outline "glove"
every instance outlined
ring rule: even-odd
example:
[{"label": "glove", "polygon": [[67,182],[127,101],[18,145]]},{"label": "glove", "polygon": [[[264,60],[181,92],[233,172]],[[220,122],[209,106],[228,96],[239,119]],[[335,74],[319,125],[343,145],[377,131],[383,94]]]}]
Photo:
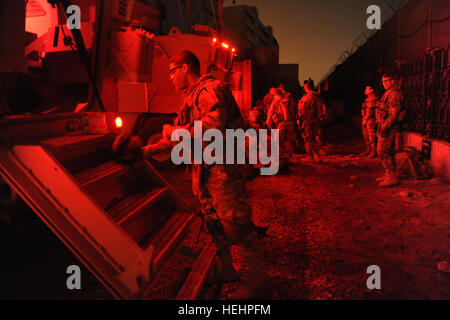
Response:
[{"label": "glove", "polygon": [[154,149],[154,145],[148,145],[141,148],[142,155],[143,153],[144,158],[148,158],[152,155],[156,154],[157,152],[155,147]]},{"label": "glove", "polygon": [[124,134],[120,134],[120,135],[116,137],[115,141],[113,143],[112,148],[115,153],[119,152],[118,151],[125,142],[130,138],[129,136]]},{"label": "glove", "polygon": [[172,144],[170,140],[162,139],[155,144],[151,144],[141,147],[140,150],[145,159],[153,155],[161,153],[170,151],[172,148]]},{"label": "glove", "polygon": [[169,141],[171,141],[171,137],[173,132],[176,128],[177,127],[168,124],[164,124],[166,125],[163,125],[163,129],[162,132],[163,138]]},{"label": "glove", "polygon": [[143,145],[143,143],[140,137],[136,136],[120,135],[114,142],[112,148],[115,153],[120,157],[122,157],[128,160],[136,159],[140,158],[141,154],[140,150]]}]

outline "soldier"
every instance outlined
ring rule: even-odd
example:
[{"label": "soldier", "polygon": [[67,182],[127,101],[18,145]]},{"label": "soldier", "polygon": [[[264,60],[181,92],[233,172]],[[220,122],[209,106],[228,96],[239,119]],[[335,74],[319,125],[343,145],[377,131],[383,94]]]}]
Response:
[{"label": "soldier", "polygon": [[[252,220],[252,212],[248,200],[244,179],[241,173],[242,166],[234,165],[208,164],[192,164],[192,172],[193,192],[199,198],[206,225],[215,243],[218,261],[218,276],[215,281],[228,282],[237,281],[238,277],[232,263],[231,246],[233,242],[242,248],[250,270],[246,285],[239,298],[255,296],[262,288],[265,280],[264,272],[260,268],[260,257],[257,245],[257,237]],[[219,129],[224,133],[226,129],[234,129],[243,127],[243,118],[229,88],[209,74],[200,76],[198,59],[191,51],[182,51],[171,58],[169,66],[170,79],[177,91],[185,92],[185,96],[181,111],[173,126],[165,125],[163,129],[163,141],[156,144],[143,147],[142,150],[145,157],[161,150],[161,146],[167,145],[173,131],[180,127],[190,130],[193,137],[193,121],[200,120],[205,131],[211,128]]]},{"label": "soldier", "polygon": [[295,150],[296,140],[295,110],[293,100],[290,93],[282,94],[281,90],[277,89],[275,97],[269,109],[266,123],[269,128],[277,128],[279,131],[280,161],[280,170],[281,172],[289,170],[289,160]]},{"label": "soldier", "polygon": [[283,94],[280,89],[274,89],[272,88],[270,92],[271,92],[272,98],[271,102],[267,110],[266,117],[266,126],[270,129],[276,128],[279,121],[281,121],[281,118],[277,118],[280,114],[274,111],[278,110],[278,105],[282,98],[283,98]]},{"label": "soldier", "polygon": [[320,145],[318,142],[318,137],[320,133],[320,126],[324,116],[325,105],[323,101],[317,93],[313,91],[312,85],[309,82],[304,85],[304,90],[306,93],[298,103],[298,118],[302,121],[301,128],[307,154],[314,163],[319,163],[322,161],[319,153],[320,149]]},{"label": "soldier", "polygon": [[369,158],[375,158],[377,155],[376,146],[377,124],[377,117],[376,117],[378,105],[378,100],[375,94],[373,89],[368,85],[365,89],[365,94],[367,97],[362,105],[361,111],[362,119],[362,131],[366,145],[366,151],[361,155],[364,156],[368,155]]},{"label": "soldier", "polygon": [[387,73],[382,76],[383,86],[386,90],[381,100],[380,113],[380,120],[378,132],[378,144],[377,151],[386,174],[376,180],[381,181],[379,185],[382,187],[389,187],[398,184],[396,172],[395,149],[395,140],[399,128],[397,120],[402,109],[403,97],[401,90],[396,85],[392,75]]},{"label": "soldier", "polygon": [[258,100],[255,107],[251,109],[248,113],[248,123],[249,127],[254,129],[256,130],[263,129],[264,127],[264,109],[263,102],[259,100]]},{"label": "soldier", "polygon": [[264,112],[264,116],[267,117],[268,111],[276,94],[277,94],[277,89],[276,89],[272,87],[268,90],[270,91],[264,96],[263,100]]}]

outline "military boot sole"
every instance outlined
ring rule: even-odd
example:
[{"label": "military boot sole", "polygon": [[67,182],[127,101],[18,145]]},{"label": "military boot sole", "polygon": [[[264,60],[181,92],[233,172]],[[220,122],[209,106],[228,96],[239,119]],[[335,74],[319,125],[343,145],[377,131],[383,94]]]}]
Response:
[{"label": "military boot sole", "polygon": [[389,187],[394,186],[399,184],[399,182],[397,181],[384,181],[379,184],[380,187]]}]

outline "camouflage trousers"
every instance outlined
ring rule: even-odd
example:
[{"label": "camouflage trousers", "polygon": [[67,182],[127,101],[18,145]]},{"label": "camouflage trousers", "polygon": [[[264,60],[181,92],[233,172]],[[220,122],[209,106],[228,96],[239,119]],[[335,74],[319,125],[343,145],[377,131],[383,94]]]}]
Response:
[{"label": "camouflage trousers", "polygon": [[303,122],[302,125],[302,136],[304,140],[305,146],[306,151],[308,155],[312,155],[314,153],[318,153],[320,148],[320,145],[317,140],[320,134],[320,124],[317,122]]},{"label": "camouflage trousers", "polygon": [[322,127],[320,124],[318,127],[318,132],[316,136],[316,141],[318,144],[318,146],[319,148],[323,146],[322,135]]},{"label": "camouflage trousers", "polygon": [[396,169],[395,150],[395,140],[398,132],[398,128],[394,127],[389,129],[389,131],[384,134],[379,133],[378,140],[377,152],[382,164],[384,169],[393,171]]},{"label": "camouflage trousers", "polygon": [[283,162],[287,162],[295,151],[297,136],[296,124],[292,121],[285,121],[285,122],[278,123],[280,152],[279,151],[280,159],[280,166]]},{"label": "camouflage trousers", "polygon": [[251,217],[251,207],[249,204],[244,179],[241,172],[243,165],[215,165],[203,170],[200,182],[199,198],[204,216],[206,225],[212,237],[219,260],[225,260],[227,265],[231,263],[231,248],[233,242],[242,248],[251,272],[258,273],[257,269],[260,262],[259,251],[257,245],[257,237]]},{"label": "camouflage trousers", "polygon": [[364,125],[362,125],[362,131],[366,146],[371,147],[369,146],[374,145],[376,144],[377,130],[377,123],[375,122],[368,122]]}]

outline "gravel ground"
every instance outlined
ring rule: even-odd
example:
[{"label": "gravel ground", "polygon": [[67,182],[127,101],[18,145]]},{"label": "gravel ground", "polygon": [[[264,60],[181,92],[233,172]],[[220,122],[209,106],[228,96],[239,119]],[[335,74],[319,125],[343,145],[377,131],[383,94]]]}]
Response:
[{"label": "gravel ground", "polygon": [[[335,134],[334,141],[328,140],[323,164],[313,165],[302,155],[294,155],[290,173],[278,176],[258,177],[248,182],[248,190],[253,210],[253,217],[255,224],[269,227],[268,237],[259,240],[264,259],[261,267],[270,278],[261,297],[269,299],[450,299],[450,274],[439,267],[450,261],[449,241],[450,233],[450,185],[436,178],[418,181],[402,180],[399,186],[383,189],[376,185],[375,178],[381,175],[381,166],[378,159],[364,159],[351,155],[362,152],[362,138],[349,138],[342,134],[337,141]],[[69,291],[65,287],[67,265],[80,263],[24,204],[10,210],[8,216],[3,214],[0,222],[2,259],[0,273],[3,277],[0,289],[0,299],[111,299],[110,295],[84,267],[82,291]],[[196,219],[182,249],[176,254],[155,283],[150,299],[173,299],[183,283],[198,252],[210,238],[206,232],[201,232],[199,243],[195,243],[201,220]],[[194,208],[190,179],[184,169],[168,170],[162,168],[161,173],[169,180],[186,200],[189,207]],[[207,286],[201,295],[200,299],[230,299],[239,287],[240,283]],[[368,290],[366,268],[371,265],[378,265],[381,270],[381,290]],[[239,248],[233,247],[236,270],[245,277],[246,271]]]}]

